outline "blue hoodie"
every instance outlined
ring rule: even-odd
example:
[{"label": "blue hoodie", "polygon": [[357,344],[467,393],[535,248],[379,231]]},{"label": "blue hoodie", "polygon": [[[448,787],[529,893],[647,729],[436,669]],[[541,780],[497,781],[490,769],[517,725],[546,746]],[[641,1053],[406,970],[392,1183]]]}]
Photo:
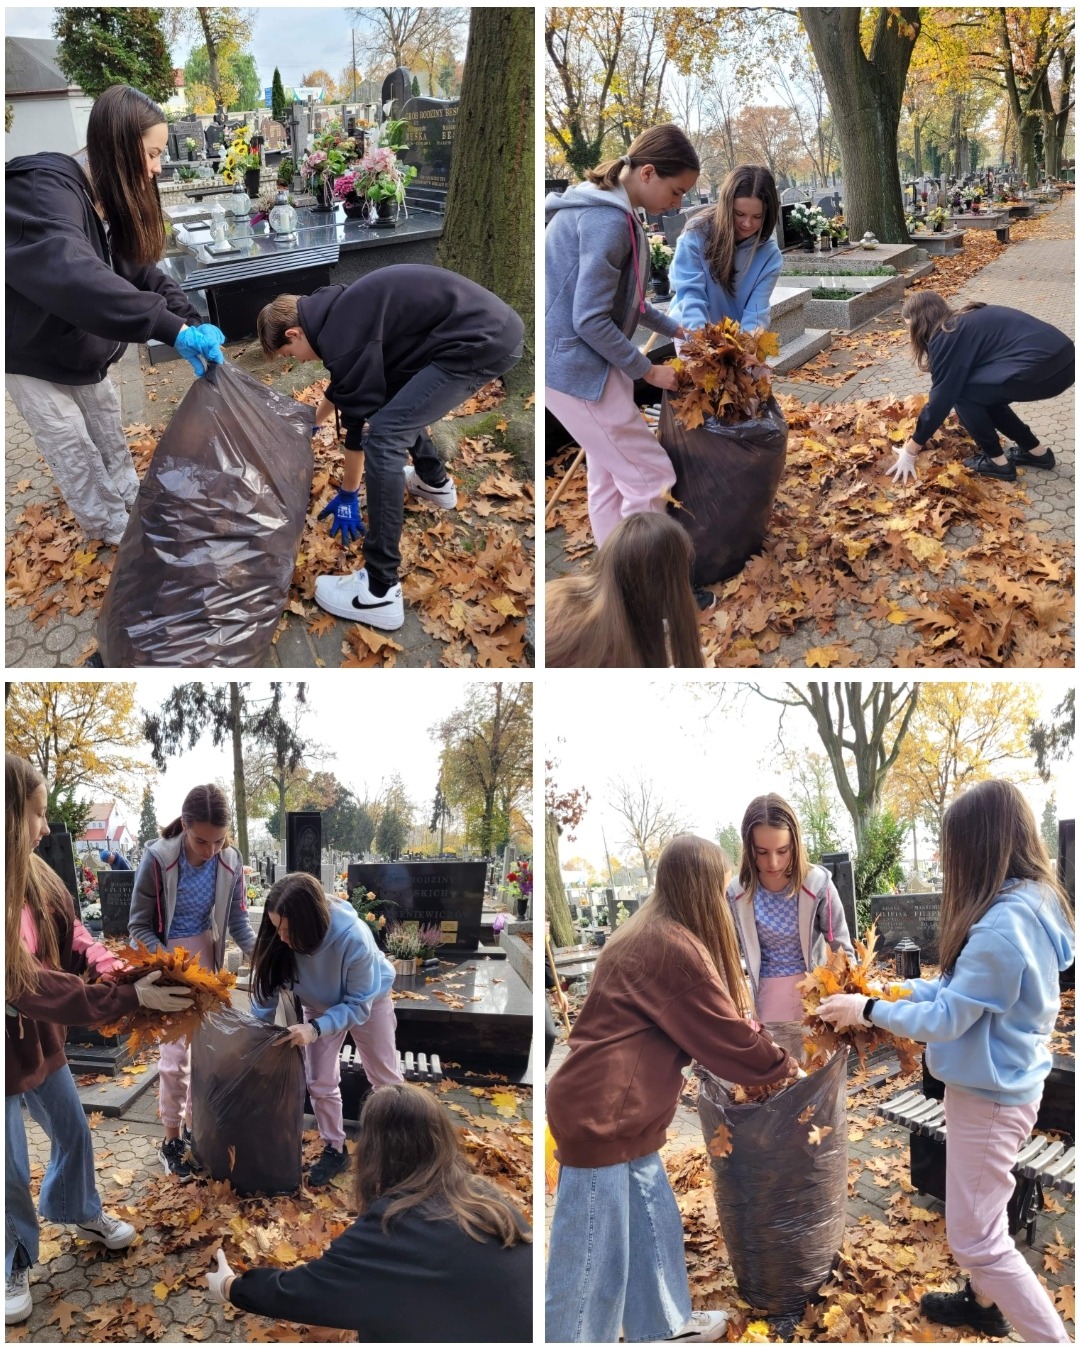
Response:
[{"label": "blue hoodie", "polygon": [[871,1021],[893,1033],[927,1043],[926,1064],[943,1083],[1005,1105],[1023,1105],[1037,1100],[1053,1062],[1047,1043],[1059,1010],[1059,973],[1073,961],[1074,943],[1070,922],[1052,894],[1037,882],[1009,881],[986,913],[972,928],[950,975],[904,983],[912,997],[893,1003],[879,1001],[873,1005]]},{"label": "blue hoodie", "polygon": [[[311,953],[295,953],[297,979],[291,990],[318,1019],[322,1034],[332,1034],[364,1023],[369,1017],[372,1003],[391,989],[394,978],[394,967],[379,950],[370,931],[347,903],[331,900],[329,928],[321,944]],[[262,1021],[273,1022],[277,1006],[277,996],[262,1004],[252,995],[251,1012]]]},{"label": "blue hoodie", "polygon": [[767,328],[769,323],[771,295],[782,268],[782,255],[774,237],[761,241],[753,237],[736,246],[732,294],[713,278],[705,258],[707,232],[704,227],[691,224],[678,239],[669,276],[675,297],[667,312],[687,329],[694,330],[728,317],[745,329]]}]

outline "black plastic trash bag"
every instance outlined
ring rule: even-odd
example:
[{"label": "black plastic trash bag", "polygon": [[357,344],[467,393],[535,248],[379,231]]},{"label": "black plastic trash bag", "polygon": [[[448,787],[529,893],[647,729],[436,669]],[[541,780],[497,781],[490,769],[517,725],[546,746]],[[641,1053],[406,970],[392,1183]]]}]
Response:
[{"label": "black plastic trash bag", "polygon": [[670,510],[690,534],[695,550],[694,585],[709,586],[735,575],[762,546],[786,458],[788,427],[775,400],[770,400],[761,417],[731,425],[717,422],[688,431],[677,418],[665,392],[659,424],[659,439],[677,472],[672,494],[680,505]]},{"label": "black plastic trash bag", "polygon": [[276,393],[228,361],[194,382],[177,408],[152,457],[122,541],[96,628],[105,667],[216,667],[259,666],[265,658],[288,595],[298,545],[307,516],[313,471],[311,443],[312,409]]},{"label": "black plastic trash bag", "polygon": [[289,1194],[300,1186],[305,1085],[304,1061],[301,1051],[283,1042],[283,1028],[267,1024],[232,1008],[205,1015],[192,1039],[192,1129],[196,1159],[214,1180],[229,1180],[238,1193]]},{"label": "black plastic trash bag", "polygon": [[[718,1217],[740,1294],[749,1304],[772,1315],[802,1313],[805,1303],[828,1277],[843,1240],[846,1219],[847,1177],[846,1055],[839,1054],[823,1068],[760,1103],[735,1105],[725,1085],[699,1068],[698,1112],[706,1145],[722,1123],[730,1132],[732,1147],[727,1157],[710,1157]],[[816,1144],[810,1141],[812,1130],[825,1131]]]}]

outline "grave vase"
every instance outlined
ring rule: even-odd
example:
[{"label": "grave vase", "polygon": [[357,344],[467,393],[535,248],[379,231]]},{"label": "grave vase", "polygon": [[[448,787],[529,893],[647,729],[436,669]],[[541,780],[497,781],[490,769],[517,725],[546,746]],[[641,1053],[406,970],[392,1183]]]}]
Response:
[{"label": "grave vase", "polygon": [[413,976],[417,974],[420,968],[421,963],[419,957],[411,958],[392,958],[396,975],[407,977]]},{"label": "grave vase", "polygon": [[253,201],[257,201],[260,194],[260,188],[261,168],[251,168],[244,171],[244,185],[246,194],[251,197]]},{"label": "grave vase", "polygon": [[320,179],[311,185],[311,189],[316,200],[312,210],[325,213],[334,211],[335,207],[332,182],[328,179]]},{"label": "grave vase", "polygon": [[374,228],[396,228],[398,223],[398,202],[392,198],[385,198],[377,201],[376,206],[376,218],[371,223]]},{"label": "grave vase", "polygon": [[668,298],[671,294],[668,269],[654,268],[651,274],[654,298],[659,299]]}]

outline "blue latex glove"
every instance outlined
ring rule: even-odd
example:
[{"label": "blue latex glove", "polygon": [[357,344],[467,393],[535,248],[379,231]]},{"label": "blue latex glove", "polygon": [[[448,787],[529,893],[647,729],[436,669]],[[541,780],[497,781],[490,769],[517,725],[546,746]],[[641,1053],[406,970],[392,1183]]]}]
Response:
[{"label": "blue latex glove", "polygon": [[215,326],[210,324],[198,325],[195,331],[199,334],[202,345],[200,351],[207,361],[214,364],[223,364],[225,360],[222,345],[226,340],[223,332]]},{"label": "blue latex glove", "polygon": [[350,544],[363,536],[365,531],[361,517],[357,491],[339,489],[338,493],[319,514],[317,519],[321,520],[328,516],[334,516],[329,532],[331,536],[340,531],[341,543]]},{"label": "blue latex glove", "polygon": [[175,348],[189,363],[195,372],[197,378],[204,374],[210,362],[222,363],[224,359],[220,344],[224,341],[224,334],[214,326],[208,324],[193,328],[189,327],[181,331],[173,344]]}]

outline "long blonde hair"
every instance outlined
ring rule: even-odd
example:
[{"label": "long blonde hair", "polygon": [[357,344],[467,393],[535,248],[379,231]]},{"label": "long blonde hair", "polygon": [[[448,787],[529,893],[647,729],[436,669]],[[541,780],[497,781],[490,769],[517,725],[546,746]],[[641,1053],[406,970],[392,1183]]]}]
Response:
[{"label": "long blonde hair", "polygon": [[1068,897],[1058,881],[1028,801],[1012,782],[991,779],[968,788],[950,804],[943,816],[941,836],[942,882],[940,961],[943,972],[951,972],[973,926],[986,914],[1009,880],[1033,880],[1047,889],[1066,917],[1073,916]]},{"label": "long blonde hair", "polygon": [[615,960],[629,969],[643,959],[639,947],[635,953],[623,949],[629,938],[644,929],[680,924],[706,947],[717,973],[738,1011],[747,1015],[752,1006],[748,985],[743,973],[736,930],[726,893],[732,872],[731,862],[721,847],[698,836],[687,834],[674,837],[664,848],[658,860],[653,893],[637,913],[620,926],[605,947],[599,959],[609,966]]},{"label": "long blonde hair", "polygon": [[[45,783],[41,774],[23,757],[8,753],[5,758],[6,811],[5,816],[5,994],[9,1003],[37,989],[39,964],[59,968],[56,909],[63,906],[66,893],[60,879],[32,849],[27,821],[28,799]],[[24,906],[29,909],[37,931],[37,956],[30,952],[22,938],[22,918]]]},{"label": "long blonde hair", "polygon": [[797,894],[804,882],[810,865],[806,856],[797,815],[788,803],[776,793],[768,793],[753,799],[746,809],[741,826],[742,852],[739,877],[742,895],[755,894],[759,881],[754,849],[753,828],[759,825],[775,828],[785,828],[790,832],[792,849],[791,864],[787,874],[788,887],[784,894],[791,896]]}]

